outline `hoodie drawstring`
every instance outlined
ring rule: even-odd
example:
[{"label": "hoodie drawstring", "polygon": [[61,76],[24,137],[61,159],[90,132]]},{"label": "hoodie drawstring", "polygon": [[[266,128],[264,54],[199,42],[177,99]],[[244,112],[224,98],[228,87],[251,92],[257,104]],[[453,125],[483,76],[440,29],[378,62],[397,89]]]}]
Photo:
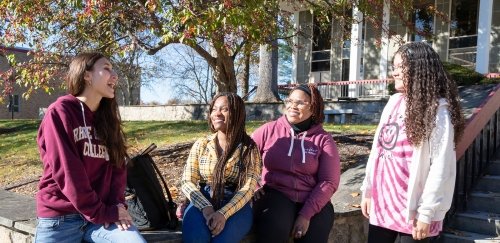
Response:
[{"label": "hoodie drawstring", "polygon": [[293,128],[290,128],[291,138],[291,142],[288,154],[289,157],[291,157],[292,149],[293,151],[294,140],[294,136],[295,136]]},{"label": "hoodie drawstring", "polygon": [[[302,161],[302,163],[305,163],[305,154],[304,141],[307,134],[307,131],[305,131],[302,137],[301,142]],[[293,150],[294,140],[294,138],[295,134],[293,128],[290,129],[291,137],[291,142],[288,154],[288,155],[290,158]]]},{"label": "hoodie drawstring", "polygon": [[86,135],[88,139],[89,145],[91,148],[92,146],[92,145],[90,137],[90,133],[88,128],[86,124],[86,120],[84,111],[84,107],[81,101],[80,102],[81,108],[83,119],[84,124],[85,128],[84,127]]},{"label": "hoodie drawstring", "polygon": [[308,131],[305,131],[302,137],[301,141],[302,157],[302,163],[305,163],[305,155],[304,140],[306,136],[307,132]]}]

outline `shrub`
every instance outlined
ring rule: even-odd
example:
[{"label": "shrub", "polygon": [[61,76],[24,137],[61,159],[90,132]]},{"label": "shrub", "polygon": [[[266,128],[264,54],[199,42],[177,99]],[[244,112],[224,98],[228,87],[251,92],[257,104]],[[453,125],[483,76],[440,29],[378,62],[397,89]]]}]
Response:
[{"label": "shrub", "polygon": [[500,78],[485,78],[481,80],[480,83],[483,84],[496,84],[500,83]]},{"label": "shrub", "polygon": [[447,62],[443,62],[444,67],[455,81],[456,81],[458,86],[464,86],[477,84],[482,83],[481,81],[485,79],[485,76],[473,70],[466,67],[464,67],[460,65]]}]

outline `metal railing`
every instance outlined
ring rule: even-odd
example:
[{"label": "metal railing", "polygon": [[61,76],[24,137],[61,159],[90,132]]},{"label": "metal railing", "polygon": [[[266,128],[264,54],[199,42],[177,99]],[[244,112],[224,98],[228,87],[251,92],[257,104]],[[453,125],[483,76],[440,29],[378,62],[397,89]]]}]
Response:
[{"label": "metal railing", "polygon": [[[389,83],[394,81],[391,79],[373,79],[371,80],[340,81],[325,82],[317,83],[316,84],[324,100],[343,100],[358,99],[381,98],[389,97],[390,93],[388,87]],[[279,85],[278,88],[280,95],[286,96],[290,90],[298,84],[289,84],[287,85]]]}]

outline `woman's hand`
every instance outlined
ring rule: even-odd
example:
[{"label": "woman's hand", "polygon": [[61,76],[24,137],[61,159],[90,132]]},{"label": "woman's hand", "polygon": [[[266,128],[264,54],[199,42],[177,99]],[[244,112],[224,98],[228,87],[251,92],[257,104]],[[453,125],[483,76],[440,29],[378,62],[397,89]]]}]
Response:
[{"label": "woman's hand", "polygon": [[292,234],[294,238],[300,238],[306,235],[310,222],[310,220],[305,219],[303,216],[299,215],[296,220],[292,231]]},{"label": "woman's hand", "polygon": [[416,220],[418,219],[414,219],[413,224],[413,228],[412,233],[413,239],[418,240],[422,240],[428,237],[429,237],[430,226],[431,225],[426,223]]},{"label": "woman's hand", "polygon": [[214,210],[212,206],[209,206],[202,209],[202,211],[203,215],[206,220],[207,227],[209,224],[209,216],[214,213]]},{"label": "woman's hand", "polygon": [[207,222],[209,222],[208,226],[212,234],[212,236],[216,236],[221,233],[225,226],[226,220],[223,214],[217,211],[210,215]]},{"label": "woman's hand", "polygon": [[254,192],[253,199],[255,201],[259,200],[259,199],[265,195],[264,188],[262,187],[260,188]]},{"label": "woman's hand", "polygon": [[[120,230],[128,230],[133,224],[133,223],[132,219],[127,210],[123,204],[119,204],[117,205],[118,209],[118,221],[115,222],[115,223]],[[109,227],[109,223],[105,223],[104,226],[104,228],[108,228]]]},{"label": "woman's hand", "polygon": [[369,219],[370,210],[371,198],[362,198],[361,205],[362,214],[367,218]]}]

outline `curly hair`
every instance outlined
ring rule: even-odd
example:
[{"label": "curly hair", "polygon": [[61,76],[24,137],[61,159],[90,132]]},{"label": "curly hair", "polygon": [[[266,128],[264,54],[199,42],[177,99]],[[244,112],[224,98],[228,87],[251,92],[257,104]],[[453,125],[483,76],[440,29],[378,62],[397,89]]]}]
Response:
[{"label": "curly hair", "polygon": [[212,132],[216,132],[210,118],[210,114],[214,106],[216,100],[220,97],[227,96],[229,112],[226,124],[226,131],[227,141],[226,146],[223,150],[223,154],[219,157],[214,169],[211,185],[213,189],[212,204],[216,210],[222,207],[222,202],[224,195],[224,189],[225,185],[224,180],[224,172],[227,162],[233,153],[237,152],[238,147],[239,148],[240,158],[238,181],[236,188],[239,189],[243,186],[246,181],[246,175],[251,162],[253,161],[250,151],[257,145],[246,132],[245,123],[246,118],[245,105],[243,100],[237,94],[228,92],[216,94],[209,106],[208,115],[208,123]]},{"label": "curly hair", "polygon": [[456,145],[463,134],[464,120],[459,101],[457,85],[444,68],[438,54],[427,43],[419,42],[414,42],[405,44],[399,48],[395,55],[399,54],[402,60],[404,91],[407,101],[407,107],[405,115],[406,132],[410,143],[414,145],[419,145],[423,140],[428,139],[435,125],[436,116],[440,98],[445,98],[449,105],[448,109],[451,115],[451,119],[454,129],[454,141]]},{"label": "curly hair", "polygon": [[307,84],[303,84],[295,87],[291,90],[290,95],[293,91],[298,90],[304,90],[300,87],[302,86],[306,86],[310,91],[310,99],[311,97],[310,109],[312,113],[312,119],[315,124],[318,124],[323,123],[324,119],[324,102],[322,97],[318,89],[317,90],[317,85],[313,83],[309,83]]}]

